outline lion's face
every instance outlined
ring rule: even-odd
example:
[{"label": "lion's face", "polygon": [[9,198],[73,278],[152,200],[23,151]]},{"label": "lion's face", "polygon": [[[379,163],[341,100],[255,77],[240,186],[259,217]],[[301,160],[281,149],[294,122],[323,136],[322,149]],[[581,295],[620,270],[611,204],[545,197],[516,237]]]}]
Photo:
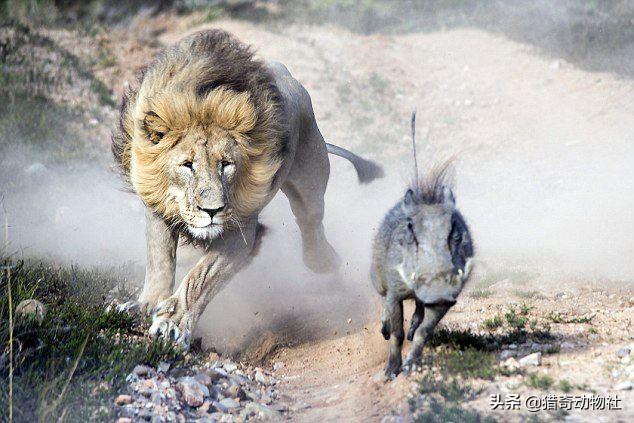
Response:
[{"label": "lion's face", "polygon": [[210,239],[217,237],[225,230],[240,228],[260,211],[271,197],[275,176],[283,163],[286,132],[284,111],[280,103],[280,95],[265,65],[254,59],[251,51],[221,33],[207,32],[187,38],[151,63],[125,96],[122,105],[119,131],[113,138],[113,152],[129,183],[148,208],[163,218],[175,230],[185,230],[197,238]]},{"label": "lion's face", "polygon": [[270,182],[281,163],[269,154],[270,144],[261,141],[257,142],[253,132],[257,119],[248,94],[219,89],[202,98],[172,93],[157,94],[138,111],[131,148],[130,177],[133,186],[147,206],[171,221],[175,221],[185,226],[188,232],[198,239],[214,239],[230,226],[240,226],[242,220],[258,210],[270,190]]},{"label": "lion's face", "polygon": [[167,167],[168,193],[178,207],[178,215],[191,234],[197,238],[214,238],[221,234],[226,225],[232,218],[231,200],[229,196],[234,180],[239,159],[236,143],[226,131],[216,130],[209,132],[193,130],[189,133],[174,147],[167,153]]}]

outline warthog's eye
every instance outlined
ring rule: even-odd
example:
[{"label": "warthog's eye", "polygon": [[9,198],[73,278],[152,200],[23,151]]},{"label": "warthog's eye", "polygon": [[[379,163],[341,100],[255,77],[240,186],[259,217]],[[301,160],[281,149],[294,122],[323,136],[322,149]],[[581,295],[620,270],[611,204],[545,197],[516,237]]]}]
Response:
[{"label": "warthog's eye", "polygon": [[222,167],[225,167],[230,165],[233,164],[233,163],[225,159],[226,160],[222,160],[221,163]]},{"label": "warthog's eye", "polygon": [[405,236],[406,242],[409,244],[414,244],[418,245],[418,241],[414,230],[414,225],[412,220],[408,218],[407,221],[407,232]]}]

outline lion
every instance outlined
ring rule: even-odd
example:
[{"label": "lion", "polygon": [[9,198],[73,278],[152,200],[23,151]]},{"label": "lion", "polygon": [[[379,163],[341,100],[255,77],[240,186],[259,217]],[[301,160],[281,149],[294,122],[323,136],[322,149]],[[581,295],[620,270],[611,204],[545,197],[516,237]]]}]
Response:
[{"label": "lion", "polygon": [[[141,198],[146,210],[147,265],[144,286],[135,305],[152,312],[151,335],[167,337],[187,349],[197,322],[208,303],[255,254],[264,229],[258,222],[258,215],[280,189],[286,195],[301,232],[303,259],[308,268],[317,273],[334,272],[339,265],[339,257],[324,235],[324,196],[330,172],[328,152],[346,158],[354,165],[360,182],[367,183],[383,174],[380,166],[339,147],[325,143],[316,122],[309,94],[281,63],[266,63],[256,57],[251,48],[223,30],[207,30],[187,37],[161,53],[141,71],[138,79],[124,94],[121,106],[119,128],[113,135],[112,148],[115,160],[129,188]],[[189,241],[206,252],[173,291],[178,240]]]}]

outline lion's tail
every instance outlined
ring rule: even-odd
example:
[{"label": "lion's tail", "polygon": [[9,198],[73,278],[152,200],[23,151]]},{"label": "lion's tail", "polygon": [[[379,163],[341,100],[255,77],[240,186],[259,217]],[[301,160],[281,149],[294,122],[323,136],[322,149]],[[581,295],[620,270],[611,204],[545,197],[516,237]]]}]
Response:
[{"label": "lion's tail", "polygon": [[382,167],[376,163],[372,161],[361,158],[363,157],[358,156],[350,151],[332,144],[326,143],[328,153],[333,154],[346,159],[352,163],[356,171],[360,183],[364,184],[368,183],[377,178],[383,177],[384,173]]}]

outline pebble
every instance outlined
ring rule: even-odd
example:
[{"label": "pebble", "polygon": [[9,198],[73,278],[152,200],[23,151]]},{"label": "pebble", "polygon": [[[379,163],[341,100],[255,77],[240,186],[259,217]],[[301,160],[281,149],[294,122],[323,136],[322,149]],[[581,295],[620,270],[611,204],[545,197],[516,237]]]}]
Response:
[{"label": "pebble", "polygon": [[541,364],[541,359],[542,355],[541,352],[537,352],[528,355],[518,360],[520,366],[524,367],[525,366],[540,366]]},{"label": "pebble", "polygon": [[132,419],[131,419],[127,417],[121,417],[116,420],[116,423],[132,423]]},{"label": "pebble", "polygon": [[616,354],[619,358],[623,358],[629,356],[631,352],[631,349],[628,345],[617,350]]},{"label": "pebble", "polygon": [[264,405],[253,402],[249,402],[245,407],[245,411],[256,415],[260,418],[272,420],[279,420],[281,417],[281,413],[271,408]]},{"label": "pebble", "polygon": [[234,363],[230,361],[226,361],[223,365],[223,367],[227,372],[231,373],[237,370],[237,365]]},{"label": "pebble", "polygon": [[[122,415],[135,421],[168,422],[205,421],[235,422],[251,419],[279,421],[284,419],[284,413],[289,411],[288,405],[277,402],[278,394],[274,387],[277,382],[275,378],[260,368],[248,368],[228,360],[224,361],[171,369],[164,365],[162,371],[157,372],[154,368],[147,366],[136,366],[127,379],[129,384],[127,389],[131,394],[117,397],[117,405],[126,405],[121,411]],[[169,372],[175,372],[179,377],[172,376]]]},{"label": "pebble", "polygon": [[268,380],[261,370],[257,369],[259,370],[256,370],[254,379],[258,382],[264,385],[266,385],[268,384]]},{"label": "pebble", "polygon": [[42,323],[44,319],[47,310],[45,305],[39,301],[34,299],[29,299],[21,301],[16,307],[15,310],[15,315],[20,317],[27,318],[34,318],[38,323]]},{"label": "pebble", "polygon": [[511,351],[507,350],[503,350],[500,354],[500,358],[501,360],[505,360],[512,356],[513,353]]},{"label": "pebble", "polygon": [[139,365],[135,366],[132,372],[132,373],[140,378],[143,378],[148,376],[154,371],[148,366],[142,365]]},{"label": "pebble", "polygon": [[511,357],[502,363],[502,366],[506,368],[511,371],[515,371],[521,367],[517,360],[514,359],[516,358]]},{"label": "pebble", "polygon": [[220,401],[219,400],[219,404],[228,410],[232,410],[240,407],[239,403],[234,400],[235,399],[229,398],[225,398]]},{"label": "pebble", "polygon": [[273,370],[276,371],[277,371],[285,367],[285,364],[282,362],[275,362],[273,366]]},{"label": "pebble", "polygon": [[131,404],[133,400],[131,396],[129,395],[121,394],[116,397],[114,401],[116,405],[124,405]]},{"label": "pebble", "polygon": [[631,381],[625,381],[616,385],[614,389],[617,390],[632,390],[634,386],[633,382]]},{"label": "pebble", "polygon": [[209,395],[209,391],[207,387],[196,380],[194,377],[187,376],[179,379],[177,386],[177,388],[181,393],[188,406],[197,407],[202,405],[204,401],[204,397]]},{"label": "pebble", "polygon": [[212,380],[210,376],[206,373],[201,373],[194,374],[194,379],[200,383],[206,386],[210,386],[212,384]]},{"label": "pebble", "polygon": [[564,342],[559,346],[564,350],[570,350],[575,348],[575,344],[570,342]]}]

